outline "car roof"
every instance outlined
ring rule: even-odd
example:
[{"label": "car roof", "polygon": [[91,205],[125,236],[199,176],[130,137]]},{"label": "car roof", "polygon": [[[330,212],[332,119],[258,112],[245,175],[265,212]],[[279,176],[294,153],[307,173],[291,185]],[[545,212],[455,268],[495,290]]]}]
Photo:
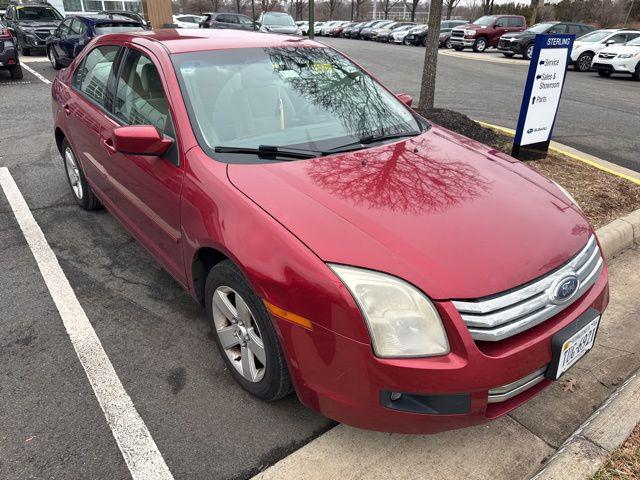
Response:
[{"label": "car roof", "polygon": [[232,29],[160,29],[102,35],[100,43],[107,43],[112,40],[119,43],[129,42],[143,46],[161,45],[170,54],[216,50],[226,50],[244,48],[260,48],[305,46],[325,47],[320,43],[301,37]]}]

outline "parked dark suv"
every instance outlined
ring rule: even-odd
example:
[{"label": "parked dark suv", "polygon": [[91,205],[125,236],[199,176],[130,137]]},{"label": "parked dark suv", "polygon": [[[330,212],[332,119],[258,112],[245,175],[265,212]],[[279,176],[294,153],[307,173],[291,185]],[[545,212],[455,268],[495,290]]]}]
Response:
[{"label": "parked dark suv", "polygon": [[200,24],[200,28],[229,29],[252,30],[254,29],[254,23],[250,17],[236,13],[207,13],[203,14],[205,18]]},{"label": "parked dark suv", "polygon": [[9,71],[12,79],[17,80],[22,79],[23,75],[19,60],[18,54],[14,39],[11,33],[0,20],[0,69],[5,69]]},{"label": "parked dark suv", "polygon": [[481,17],[473,22],[453,29],[449,40],[452,47],[459,52],[465,48],[471,48],[476,52],[483,52],[490,47],[497,47],[500,37],[506,33],[513,32],[520,32],[526,29],[526,21],[523,16],[511,15],[490,15]]},{"label": "parked dark suv", "polygon": [[46,47],[46,39],[53,34],[64,18],[54,7],[47,3],[11,3],[8,7],[6,12],[5,19],[8,27],[16,39],[18,47],[24,56],[30,56],[33,49],[40,49],[44,50]]},{"label": "parked dark suv", "polygon": [[500,37],[497,49],[503,53],[506,57],[512,57],[517,54],[521,55],[526,59],[530,60],[532,56],[535,38],[536,34],[574,34],[576,38],[581,36],[594,30],[594,26],[582,24],[561,22],[543,22],[535,25],[521,32],[508,33]]}]

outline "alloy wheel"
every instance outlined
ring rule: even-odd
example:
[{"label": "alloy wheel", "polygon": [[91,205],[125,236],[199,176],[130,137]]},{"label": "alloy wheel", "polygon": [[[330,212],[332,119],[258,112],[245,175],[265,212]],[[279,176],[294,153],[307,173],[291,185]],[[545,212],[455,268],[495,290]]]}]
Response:
[{"label": "alloy wheel", "polygon": [[453,46],[450,40],[451,39],[447,39],[445,43],[445,47],[448,49],[451,49]]},{"label": "alloy wheel", "polygon": [[227,286],[220,286],[214,292],[212,305],[215,330],[224,351],[231,363],[240,375],[249,382],[256,383],[261,381],[264,377],[266,365],[266,355],[264,345],[260,331],[253,314],[244,299],[234,290]]},{"label": "alloy wheel", "polygon": [[82,200],[84,194],[81,180],[80,176],[80,172],[74,154],[70,147],[67,147],[64,152],[65,162],[65,167],[70,184],[75,196],[78,200]]},{"label": "alloy wheel", "polygon": [[578,67],[579,71],[584,72],[590,71],[593,58],[592,56],[587,54],[584,54],[579,57],[578,62]]},{"label": "alloy wheel", "polygon": [[525,54],[525,58],[529,60],[531,60],[531,59],[533,55],[534,45],[532,44],[527,47]]}]

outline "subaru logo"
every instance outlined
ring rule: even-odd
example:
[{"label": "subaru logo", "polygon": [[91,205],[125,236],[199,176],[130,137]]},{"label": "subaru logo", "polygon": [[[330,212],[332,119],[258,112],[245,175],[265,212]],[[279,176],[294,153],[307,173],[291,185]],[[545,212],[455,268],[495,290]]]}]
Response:
[{"label": "subaru logo", "polygon": [[555,282],[550,290],[550,299],[555,304],[560,304],[568,302],[571,299],[578,289],[579,283],[579,279],[575,273],[571,273],[562,277]]}]

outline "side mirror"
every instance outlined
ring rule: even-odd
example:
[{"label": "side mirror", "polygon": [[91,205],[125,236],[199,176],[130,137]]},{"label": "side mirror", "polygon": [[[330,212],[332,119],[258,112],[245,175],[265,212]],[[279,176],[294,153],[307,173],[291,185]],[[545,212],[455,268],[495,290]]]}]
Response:
[{"label": "side mirror", "polygon": [[403,94],[398,94],[397,97],[400,101],[408,107],[412,107],[413,97],[410,95],[406,94],[402,93]]},{"label": "side mirror", "polygon": [[605,42],[605,45],[608,46],[612,45],[616,43],[614,40],[609,40]]},{"label": "side mirror", "polygon": [[162,156],[173,145],[173,140],[161,134],[155,126],[147,125],[137,125],[133,126],[125,126],[114,129],[112,139],[113,149],[117,152],[125,154],[137,155]]}]

